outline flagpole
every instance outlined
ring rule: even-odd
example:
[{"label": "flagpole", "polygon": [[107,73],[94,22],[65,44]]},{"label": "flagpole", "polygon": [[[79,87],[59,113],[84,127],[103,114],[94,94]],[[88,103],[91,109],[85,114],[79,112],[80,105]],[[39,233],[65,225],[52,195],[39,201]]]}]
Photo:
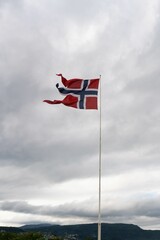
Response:
[{"label": "flagpole", "polygon": [[101,240],[101,144],[102,138],[101,134],[102,136],[101,131],[101,74],[100,77],[100,89],[99,104],[99,202],[98,209],[99,207],[98,212],[98,240]]}]

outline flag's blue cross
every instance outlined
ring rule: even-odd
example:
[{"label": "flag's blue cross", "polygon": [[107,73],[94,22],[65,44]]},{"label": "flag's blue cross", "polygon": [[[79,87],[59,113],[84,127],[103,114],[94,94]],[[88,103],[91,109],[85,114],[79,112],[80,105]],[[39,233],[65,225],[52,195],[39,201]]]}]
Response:
[{"label": "flag's blue cross", "polygon": [[85,96],[89,96],[90,95],[94,96],[98,95],[98,90],[88,89],[89,80],[83,80],[83,84],[82,88],[78,90],[66,88],[59,87],[59,84],[56,85],[57,89],[58,87],[59,92],[65,95],[69,94],[78,95],[80,100],[79,101],[79,107],[80,109],[84,109]]}]

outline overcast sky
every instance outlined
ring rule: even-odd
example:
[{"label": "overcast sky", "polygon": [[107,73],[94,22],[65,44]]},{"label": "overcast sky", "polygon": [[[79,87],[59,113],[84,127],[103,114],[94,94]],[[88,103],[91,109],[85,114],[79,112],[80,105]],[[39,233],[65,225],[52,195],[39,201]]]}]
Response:
[{"label": "overcast sky", "polygon": [[50,105],[43,103],[43,99],[63,99],[54,86],[61,80],[55,73],[61,73],[68,79],[75,78],[97,78],[101,73],[102,95],[102,221],[113,223],[132,223],[146,229],[160,229],[160,61],[160,0],[154,0],[19,0],[0,0],[0,99],[1,103],[0,120],[0,225],[13,226],[20,226],[24,224],[47,222],[54,224],[72,224],[97,222],[98,210],[98,170],[99,148],[99,111],[93,110],[79,110],[61,105]]}]

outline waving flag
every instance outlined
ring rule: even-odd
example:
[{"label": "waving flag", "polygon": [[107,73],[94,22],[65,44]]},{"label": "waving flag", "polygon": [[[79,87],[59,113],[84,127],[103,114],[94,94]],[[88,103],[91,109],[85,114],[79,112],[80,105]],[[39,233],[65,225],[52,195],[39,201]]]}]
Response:
[{"label": "waving flag", "polygon": [[78,78],[68,80],[61,75],[63,74],[56,74],[61,77],[62,85],[63,83],[64,87],[59,87],[59,84],[56,84],[57,89],[58,89],[61,94],[65,95],[65,98],[62,100],[52,100],[54,101],[48,100],[44,100],[44,102],[51,104],[61,104],[61,103],[69,107],[71,107],[79,109],[98,109],[98,94],[99,78],[95,79],[76,79]]}]

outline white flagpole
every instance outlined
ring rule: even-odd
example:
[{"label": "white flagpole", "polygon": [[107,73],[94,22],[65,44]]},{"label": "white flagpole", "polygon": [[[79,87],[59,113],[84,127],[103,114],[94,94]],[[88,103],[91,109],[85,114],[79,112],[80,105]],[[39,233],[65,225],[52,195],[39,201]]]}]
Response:
[{"label": "white flagpole", "polygon": [[99,104],[99,204],[98,219],[98,240],[101,240],[101,139],[102,141],[101,134],[101,74],[100,77],[100,89]]}]

